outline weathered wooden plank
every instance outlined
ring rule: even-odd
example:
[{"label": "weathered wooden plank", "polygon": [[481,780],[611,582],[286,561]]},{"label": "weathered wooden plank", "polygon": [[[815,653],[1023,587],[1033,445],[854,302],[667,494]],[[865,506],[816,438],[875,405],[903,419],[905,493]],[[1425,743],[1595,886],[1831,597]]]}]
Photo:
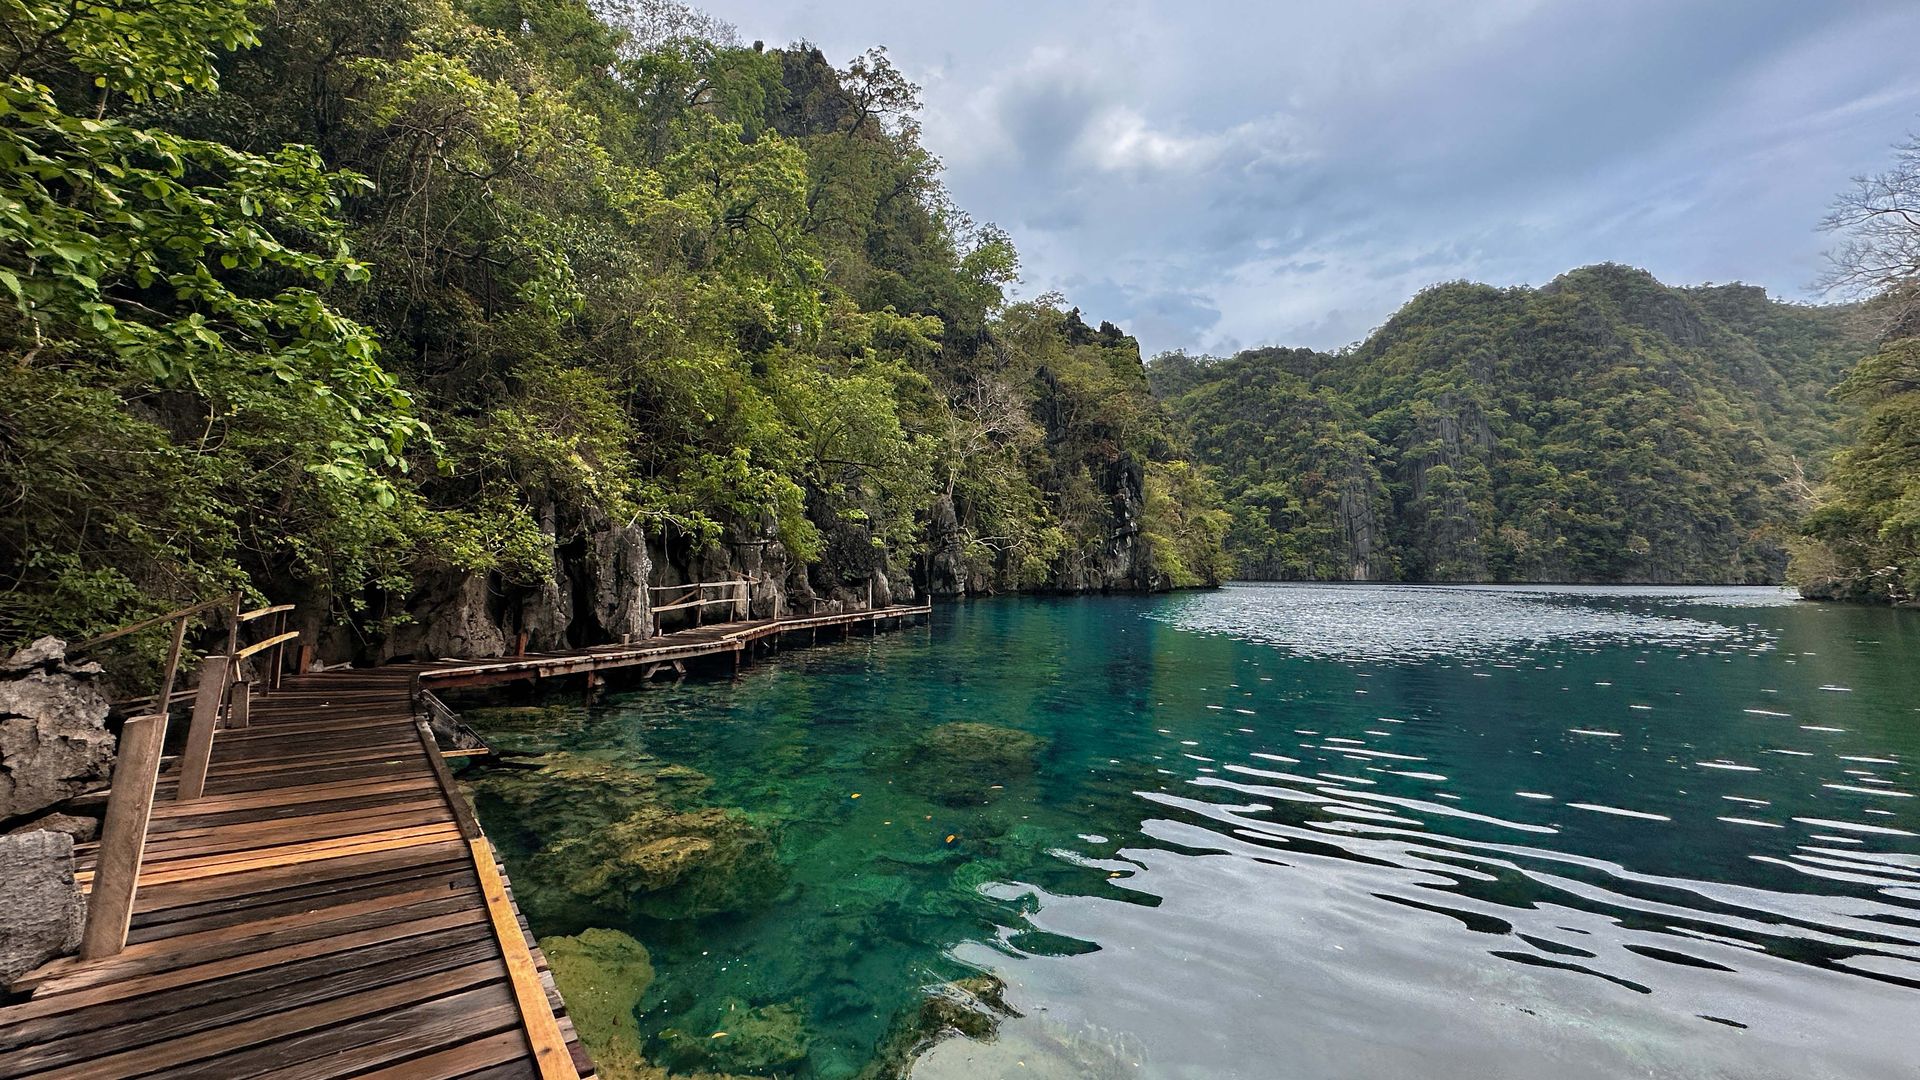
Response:
[{"label": "weathered wooden plank", "polygon": [[450,947],[438,949],[411,949],[400,955],[389,954],[383,961],[328,971],[321,977],[254,981],[255,993],[239,995],[204,996],[193,1004],[170,996],[163,1002],[144,1002],[137,1013],[122,1005],[118,1022],[103,1029],[77,1030],[31,1046],[16,1046],[0,1059],[0,1080],[5,1080],[100,1058],[105,1053],[118,1052],[190,1036],[197,1032],[237,1026],[272,1014],[495,959],[495,951],[487,937],[471,937]]},{"label": "weathered wooden plank", "polygon": [[491,1036],[466,1042],[450,1048],[363,1074],[358,1080],[451,1080],[462,1077],[470,1077],[481,1071],[511,1064],[518,1069],[501,1076],[537,1077],[529,1056],[529,1050],[524,1034],[517,1030],[508,1030]]},{"label": "weathered wooden plank", "polygon": [[268,1043],[267,1051],[289,1057],[299,1052],[279,1041],[287,1037],[329,1028],[351,1020],[425,1002],[448,1002],[447,994],[459,997],[502,977],[499,962],[491,960],[331,1000],[274,1013],[253,1023],[235,1025],[97,1057],[79,1064],[40,1074],[41,1080],[119,1080],[194,1063],[197,1075],[235,1077],[245,1074],[243,1065],[209,1061],[229,1052]]},{"label": "weathered wooden plank", "polygon": [[576,1080],[578,1076],[534,967],[514,908],[506,895],[491,846],[482,836],[471,840],[473,856],[487,904],[488,913],[504,955],[515,1001],[542,1080]]}]

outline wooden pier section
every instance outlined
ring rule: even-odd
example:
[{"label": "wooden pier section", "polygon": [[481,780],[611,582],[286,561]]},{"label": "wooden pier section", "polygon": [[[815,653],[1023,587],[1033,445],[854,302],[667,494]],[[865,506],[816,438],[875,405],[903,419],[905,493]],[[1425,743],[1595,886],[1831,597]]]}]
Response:
[{"label": "wooden pier section", "polygon": [[[0,1080],[28,1077],[115,1080],[168,1077],[423,1080],[591,1077],[594,1071],[490,844],[453,783],[421,710],[420,690],[585,674],[591,684],[607,670],[680,664],[700,656],[732,655],[736,666],[755,644],[788,634],[902,623],[930,612],[925,605],[708,625],[630,645],[487,660],[445,660],[286,676],[277,690],[253,696],[239,720],[212,738],[200,797],[180,799],[181,769],[162,776],[133,860],[137,873],[124,949],[96,959],[66,958],[49,963],[14,984],[32,996],[0,1010]],[[82,847],[82,884],[116,838]]]}]

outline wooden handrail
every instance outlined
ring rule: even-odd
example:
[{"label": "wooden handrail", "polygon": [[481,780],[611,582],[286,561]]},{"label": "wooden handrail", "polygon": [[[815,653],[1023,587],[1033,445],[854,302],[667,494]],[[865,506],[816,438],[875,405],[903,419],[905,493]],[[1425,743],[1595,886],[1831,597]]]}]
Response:
[{"label": "wooden handrail", "polygon": [[245,623],[273,614],[294,610],[295,604],[280,604],[263,607],[239,614],[236,618],[238,622]]},{"label": "wooden handrail", "polygon": [[68,653],[78,652],[121,637],[164,624],[177,619],[184,619],[219,606],[232,605],[238,593],[230,594],[127,625],[69,647]]},{"label": "wooden handrail", "polygon": [[297,631],[289,631],[266,639],[238,650],[230,658],[235,661],[246,659],[268,649],[276,647],[301,637],[301,633]]},{"label": "wooden handrail", "polygon": [[652,606],[648,609],[653,612],[658,612],[678,610],[695,607],[730,605],[738,603],[743,598],[737,597],[725,597],[723,598],[696,600],[673,604]]},{"label": "wooden handrail", "polygon": [[692,582],[648,587],[649,592],[662,592],[682,589],[748,585],[754,584],[757,579],[750,578],[708,582]]}]

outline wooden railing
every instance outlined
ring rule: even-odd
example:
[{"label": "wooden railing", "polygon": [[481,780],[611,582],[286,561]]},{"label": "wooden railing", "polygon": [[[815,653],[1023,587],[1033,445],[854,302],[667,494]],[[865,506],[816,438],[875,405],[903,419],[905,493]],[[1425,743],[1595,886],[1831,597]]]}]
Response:
[{"label": "wooden railing", "polygon": [[[648,593],[679,593],[664,603],[650,606],[653,633],[657,636],[660,632],[660,613],[669,611],[693,609],[695,626],[701,625],[703,611],[708,606],[735,605],[748,600],[747,590],[756,580],[749,578],[711,582],[698,582],[661,586],[649,586]],[[739,594],[708,598],[706,592],[710,589],[735,589],[741,589]]]},{"label": "wooden railing", "polygon": [[[190,801],[203,796],[216,727],[243,728],[250,723],[251,683],[243,677],[243,662],[264,655],[255,665],[268,688],[280,687],[287,646],[299,640],[301,633],[285,629],[293,605],[278,605],[242,612],[243,595],[237,592],[120,628],[74,646],[76,653],[122,637],[171,623],[171,637],[159,690],[151,699],[148,711],[128,719],[122,728],[100,840],[80,952],[84,960],[116,955],[125,947],[172,705],[181,695],[173,691],[188,628],[195,618],[217,610],[224,612],[227,629],[226,651],[207,656],[200,665],[186,740],[181,755],[175,801]],[[245,646],[239,644],[243,625],[270,618],[267,638]]]}]

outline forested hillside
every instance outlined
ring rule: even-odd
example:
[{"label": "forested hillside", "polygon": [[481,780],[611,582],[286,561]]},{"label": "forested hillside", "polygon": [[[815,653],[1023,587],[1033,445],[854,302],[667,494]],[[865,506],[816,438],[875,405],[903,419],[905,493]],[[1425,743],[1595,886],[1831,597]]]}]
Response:
[{"label": "forested hillside", "polygon": [[645,632],[644,583],[756,575],[755,611],[933,592],[1166,588],[1216,576],[1224,517],[1182,457],[1129,336],[1085,322],[1058,297],[1008,304],[1017,258],[1006,236],[952,206],[918,137],[916,88],[877,49],[838,66],[812,47],[740,46],[728,28],[664,0],[186,0],[165,4],[6,0],[0,95],[0,482],[0,638],[91,632],[236,586],[301,605],[334,654],[497,651],[523,631],[536,648]]},{"label": "forested hillside", "polygon": [[1198,458],[1217,474],[1233,515],[1228,544],[1240,575],[1261,579],[1626,582],[1766,582],[1782,580],[1788,543],[1818,471],[1835,446],[1842,409],[1828,394],[1865,350],[1867,335],[1854,309],[1785,305],[1746,285],[1669,288],[1640,270],[1602,264],[1570,272],[1544,287],[1503,289],[1464,283],[1437,285],[1414,298],[1363,344],[1339,354],[1265,348],[1218,360],[1165,355],[1150,367],[1156,389],[1190,428]]},{"label": "forested hillside", "polygon": [[1896,149],[1894,165],[1885,172],[1857,178],[1853,188],[1839,196],[1823,227],[1843,237],[1833,252],[1828,285],[1835,290],[1865,297],[1864,315],[1876,338],[1876,349],[1836,388],[1835,395],[1856,409],[1846,425],[1847,446],[1836,456],[1826,482],[1814,492],[1814,509],[1805,517],[1789,574],[1808,597],[1912,605],[1920,604],[1920,137],[1910,137]]}]

